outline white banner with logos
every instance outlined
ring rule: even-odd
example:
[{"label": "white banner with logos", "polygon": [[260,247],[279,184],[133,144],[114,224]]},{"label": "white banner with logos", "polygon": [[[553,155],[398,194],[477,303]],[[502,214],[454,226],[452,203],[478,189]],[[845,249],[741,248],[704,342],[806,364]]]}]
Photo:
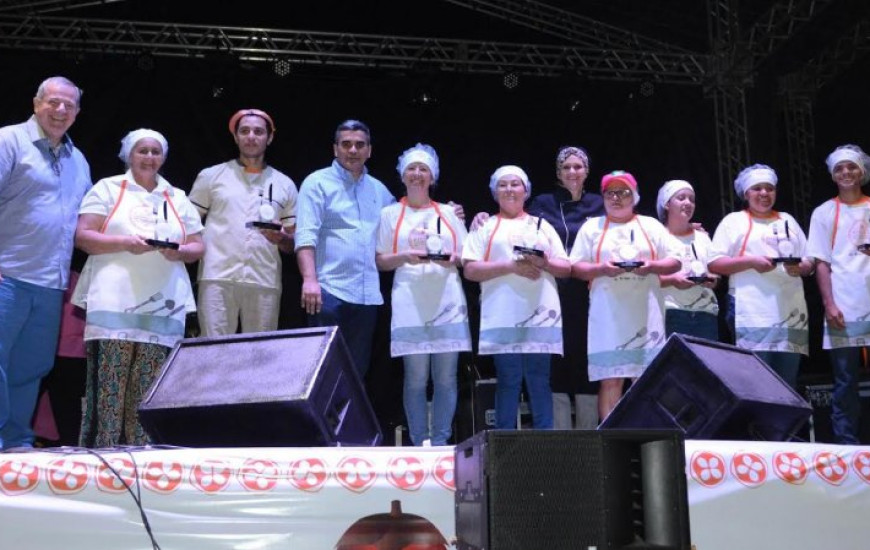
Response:
[{"label": "white banner with logos", "polygon": [[[445,549],[455,540],[453,448],[364,447],[333,448],[157,449],[92,453],[73,449],[0,454],[0,547],[21,550],[63,549],[68,550],[126,549],[208,550],[333,549],[352,540],[358,545],[372,530],[397,528],[418,530],[420,540],[442,540]],[[800,443],[701,441],[690,440],[685,443],[692,542],[698,550],[762,549],[767,550],[865,550],[870,542],[870,448]]]}]

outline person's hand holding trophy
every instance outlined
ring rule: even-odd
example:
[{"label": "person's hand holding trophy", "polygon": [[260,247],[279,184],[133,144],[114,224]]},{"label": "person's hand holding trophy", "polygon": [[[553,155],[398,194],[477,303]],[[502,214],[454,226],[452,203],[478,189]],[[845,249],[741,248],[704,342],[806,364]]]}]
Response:
[{"label": "person's hand holding trophy", "polygon": [[272,197],[272,186],[270,182],[268,188],[267,197],[263,196],[262,191],[260,194],[260,203],[258,207],[258,219],[246,223],[246,227],[251,228],[265,229],[277,231],[281,230],[281,224],[275,222],[276,216],[276,211]]},{"label": "person's hand holding trophy", "polygon": [[538,246],[539,236],[542,219],[541,217],[534,218],[530,216],[528,219],[529,222],[521,236],[521,244],[514,245],[513,250],[516,259],[521,259],[526,256],[531,256],[544,257],[545,253],[543,249]]},{"label": "person's hand holding trophy", "polygon": [[690,262],[689,273],[686,278],[690,281],[696,284],[703,284],[711,281],[714,279],[709,276],[707,268],[705,264],[698,256],[694,242],[691,244],[692,258]]},{"label": "person's hand holding trophy", "polygon": [[775,263],[783,263],[787,265],[795,265],[800,263],[801,257],[794,257],[795,245],[791,238],[787,219],[784,223],[784,232],[785,238],[781,237],[776,224],[771,227],[775,238],[775,244],[778,256],[771,259]]},{"label": "person's hand holding trophy", "polygon": [[175,250],[179,249],[179,243],[170,241],[171,229],[168,219],[168,201],[164,200],[162,204],[162,208],[158,208],[155,203],[153,208],[154,220],[154,237],[145,239],[146,243],[155,248],[166,248]]},{"label": "person's hand holding trophy", "polygon": [[638,249],[635,245],[634,230],[630,229],[628,241],[617,246],[615,252],[616,252],[613,264],[627,271],[630,271],[644,264],[643,260],[639,259],[640,253]]},{"label": "person's hand holding trophy", "polygon": [[441,231],[441,218],[437,217],[436,227],[433,231],[425,228],[420,228],[423,235],[423,241],[425,248],[426,254],[420,256],[421,259],[432,260],[446,261],[450,260],[451,254],[446,249]]}]

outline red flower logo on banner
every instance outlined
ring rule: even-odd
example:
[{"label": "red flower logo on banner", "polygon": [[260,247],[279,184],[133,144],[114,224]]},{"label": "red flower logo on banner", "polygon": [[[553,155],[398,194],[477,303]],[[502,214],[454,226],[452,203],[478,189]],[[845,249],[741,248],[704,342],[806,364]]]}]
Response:
[{"label": "red flower logo on banner", "polygon": [[232,470],[224,460],[210,459],[201,462],[193,467],[190,474],[190,481],[196,488],[206,493],[216,493],[222,491],[229,483],[233,474]]},{"label": "red flower logo on banner", "polygon": [[134,485],[137,473],[135,465],[131,459],[123,457],[115,457],[107,459],[108,464],[111,465],[111,470],[105,463],[101,463],[97,466],[96,479],[97,486],[99,490],[110,493],[119,493]]},{"label": "red flower logo on banner", "polygon": [[280,474],[280,470],[276,462],[270,460],[256,459],[247,459],[242,466],[238,474],[238,481],[246,490],[258,492],[265,491],[271,491],[277,484]]},{"label": "red flower logo on banner", "polygon": [[399,456],[391,459],[388,464],[387,473],[387,480],[394,486],[402,490],[415,491],[421,488],[426,478],[426,473],[421,460],[415,456]]},{"label": "red flower logo on banner", "polygon": [[823,451],[818,453],[814,457],[814,469],[817,475],[824,481],[833,485],[839,485],[843,483],[848,474],[848,467],[846,461],[839,456],[829,451]]},{"label": "red flower logo on banner", "polygon": [[866,483],[870,483],[870,451],[859,451],[855,453],[852,464],[855,473]]},{"label": "red flower logo on banner", "polygon": [[761,485],[766,481],[768,474],[766,465],[763,459],[759,454],[746,452],[741,452],[733,454],[731,465],[731,472],[739,482],[748,487],[757,487]]},{"label": "red flower logo on banner", "polygon": [[339,462],[336,475],[340,484],[346,488],[355,492],[361,493],[368,489],[375,481],[377,477],[372,463],[364,458],[358,457],[347,457]]},{"label": "red flower logo on banner", "polygon": [[182,481],[183,475],[183,465],[178,462],[153,461],[146,464],[143,478],[145,487],[153,491],[164,494],[171,493],[178,489]]},{"label": "red flower logo on banner", "polygon": [[724,481],[726,470],[725,461],[721,455],[708,451],[699,451],[692,454],[689,466],[691,477],[699,484],[706,487],[714,487],[720,484]]},{"label": "red flower logo on banner", "polygon": [[804,483],[808,477],[809,467],[801,456],[794,452],[776,452],[773,457],[773,470],[779,478],[788,483],[798,485]]},{"label": "red flower logo on banner", "polygon": [[78,493],[84,489],[88,482],[89,478],[89,469],[86,463],[68,458],[60,458],[49,463],[46,469],[46,479],[50,488],[54,493],[66,495]]},{"label": "red flower logo on banner", "polygon": [[455,491],[455,461],[453,453],[439,457],[438,458],[433,465],[432,471],[432,475],[438,484],[449,490]]},{"label": "red flower logo on banner", "polygon": [[6,461],[0,461],[0,489],[4,494],[13,496],[26,493],[33,490],[37,486],[39,479],[39,469],[35,466],[19,460],[10,460]]},{"label": "red flower logo on banner", "polygon": [[289,468],[288,477],[291,484],[298,489],[309,492],[316,492],[322,489],[328,477],[328,472],[325,463],[319,458],[312,457],[298,460],[291,463]]}]

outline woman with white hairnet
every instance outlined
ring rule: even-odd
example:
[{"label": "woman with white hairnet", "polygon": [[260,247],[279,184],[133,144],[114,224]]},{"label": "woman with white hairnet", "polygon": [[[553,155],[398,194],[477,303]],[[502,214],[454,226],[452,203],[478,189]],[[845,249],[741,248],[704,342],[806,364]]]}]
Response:
[{"label": "woman with white hairnet", "polygon": [[500,429],[516,429],[520,394],[524,380],[529,399],[534,429],[550,429],[553,425],[553,407],[550,383],[550,356],[563,354],[561,308],[555,278],[570,275],[570,265],[560,238],[552,226],[542,217],[529,215],[523,207],[531,192],[531,184],[524,170],[515,165],[506,165],[497,169],[490,178],[490,190],[499,207],[499,213],[489,218],[469,235],[462,253],[465,278],[481,284],[481,302],[479,355],[493,355],[496,372],[496,411],[495,428]]},{"label": "woman with white hairnet", "polygon": [[746,205],[746,209],[728,214],[719,224],[712,240],[709,267],[711,272],[729,277],[729,301],[726,319],[733,332],[736,345],[753,351],[793,388],[797,387],[801,355],[808,355],[808,314],[801,277],[812,273],[815,265],[806,254],[806,236],[796,220],[789,214],[774,210],[778,177],[770,166],[755,164],[742,170],[735,181],[735,190]]},{"label": "woman with white hairnet", "polygon": [[185,264],[199,260],[204,252],[200,216],[183,191],[172,186],[159,173],[168,152],[168,145],[162,133],[147,129],[137,129],[123,137],[119,156],[128,169],[125,173],[98,181],[85,196],[80,207],[75,246],[90,254],[73,295],[73,302],[86,310],[87,383],[80,444],[87,447],[104,447],[147,444],[150,440],[139,422],[137,413],[142,397],[156,378],[170,350],[184,335],[186,313],[196,311],[191,283]]},{"label": "woman with white hairnet", "polygon": [[[430,191],[437,185],[440,169],[437,153],[431,146],[419,143],[400,154],[397,169],[406,190],[406,196],[381,211],[376,248],[376,263],[379,271],[395,271],[391,299],[391,357],[402,357],[404,365],[403,402],[411,440],[414,445],[448,445],[457,399],[457,369],[459,352],[472,350],[466,299],[457,267],[467,230],[452,206],[431,200]],[[433,385],[431,427],[429,422],[427,392],[430,375]]]},{"label": "woman with white hairnet", "polygon": [[816,278],[824,307],[825,316],[822,345],[828,352],[833,372],[832,425],[835,442],[842,444],[859,444],[859,427],[861,408],[859,394],[860,369],[863,364],[862,351],[870,342],[870,295],[867,291],[870,286],[870,199],[861,189],[870,179],[870,157],[857,145],[848,144],[837,147],[826,159],[827,168],[838,190],[837,196],[824,202],[812,212],[808,241],[808,255],[816,260]]},{"label": "woman with white hairnet", "polygon": [[684,180],[671,180],[664,183],[658,193],[656,206],[658,217],[665,225],[669,232],[679,243],[681,269],[675,273],[659,276],[665,304],[665,332],[668,336],[674,332],[692,335],[712,340],[718,340],[718,302],[714,289],[720,280],[719,276],[708,272],[707,263],[711,240],[706,232],[695,227],[691,221],[696,207],[695,192],[691,184]]}]

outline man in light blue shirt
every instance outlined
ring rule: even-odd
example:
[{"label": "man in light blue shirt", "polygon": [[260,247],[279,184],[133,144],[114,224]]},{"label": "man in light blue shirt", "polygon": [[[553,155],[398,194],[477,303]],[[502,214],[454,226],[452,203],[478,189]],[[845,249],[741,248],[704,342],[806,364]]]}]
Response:
[{"label": "man in light blue shirt", "polygon": [[338,126],[333,147],[335,158],[331,166],[313,172],[302,182],[298,196],[295,250],[302,279],[301,306],[306,312],[309,326],[338,326],[361,378],[368,371],[378,306],[383,304],[378,271],[375,262],[376,233],[381,209],[396,200],[382,182],[368,174],[365,164],[371,154],[370,130],[364,123],[348,119]]},{"label": "man in light blue shirt", "polygon": [[69,283],[69,273],[79,204],[92,183],[88,163],[66,133],[74,122],[80,109],[81,90],[67,78],[56,76],[42,81],[33,100],[34,114],[25,122],[0,128],[0,282],[0,428],[0,449],[32,447],[34,438],[30,423],[35,408],[41,378],[51,371],[58,342],[63,295]]}]

